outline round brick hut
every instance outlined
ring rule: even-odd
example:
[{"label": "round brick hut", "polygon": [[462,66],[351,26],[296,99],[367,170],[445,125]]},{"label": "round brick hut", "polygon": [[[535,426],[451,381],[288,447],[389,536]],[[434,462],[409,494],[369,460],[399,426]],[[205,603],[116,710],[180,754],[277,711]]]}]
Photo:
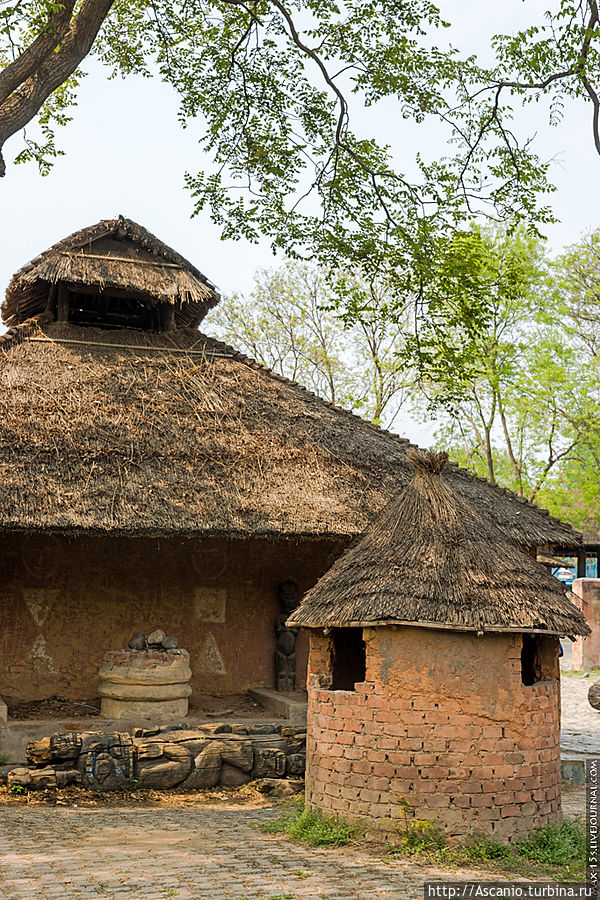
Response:
[{"label": "round brick hut", "polygon": [[561,583],[450,488],[443,474],[447,454],[412,450],[408,454],[414,469],[413,480],[308,593],[287,623],[310,629],[308,681],[307,803],[311,808],[366,822],[370,829],[391,833],[403,823],[402,797],[409,817],[438,823],[451,837],[477,831],[504,838],[545,825],[561,816],[559,636],[585,635],[590,632],[580,612],[567,600]]}]

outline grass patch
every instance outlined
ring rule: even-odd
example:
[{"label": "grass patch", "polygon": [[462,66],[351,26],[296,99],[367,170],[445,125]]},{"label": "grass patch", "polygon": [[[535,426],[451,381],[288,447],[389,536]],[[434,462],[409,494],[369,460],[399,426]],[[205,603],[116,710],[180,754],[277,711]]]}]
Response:
[{"label": "grass patch", "polygon": [[585,675],[588,675],[590,680],[597,680],[600,676],[600,669],[584,670],[572,670],[561,670],[561,677],[565,676],[567,677],[580,678],[584,678]]},{"label": "grass patch", "polygon": [[560,825],[552,824],[515,840],[510,845],[485,837],[475,836],[462,843],[448,844],[440,830],[428,823],[426,828],[420,830],[415,826],[401,834],[401,843],[390,851],[396,855],[417,857],[420,862],[453,869],[469,867],[482,868],[503,874],[545,877],[567,881],[583,881],[585,877],[586,839],[584,827],[580,817],[566,820]]},{"label": "grass patch", "polygon": [[325,816],[313,810],[306,809],[302,802],[302,806],[297,805],[280,816],[259,826],[262,831],[272,834],[282,834],[293,840],[313,847],[332,846],[341,846],[348,843],[360,833],[359,825],[351,824],[340,818]]}]

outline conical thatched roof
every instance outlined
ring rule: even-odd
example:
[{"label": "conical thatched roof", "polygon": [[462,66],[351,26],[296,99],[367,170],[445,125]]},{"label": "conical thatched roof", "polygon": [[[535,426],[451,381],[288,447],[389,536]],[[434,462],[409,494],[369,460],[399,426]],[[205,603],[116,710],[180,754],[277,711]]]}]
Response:
[{"label": "conical thatched roof", "polygon": [[[217,341],[189,327],[162,334],[126,330],[112,331],[48,322],[40,326],[39,316],[0,338],[0,529],[45,530],[73,533],[278,535],[348,540],[361,534],[396,491],[410,480],[412,470],[405,457],[409,442],[326,402]],[[577,546],[581,536],[570,527],[522,499],[452,465],[446,477],[457,493],[516,540],[530,547],[554,544]]]},{"label": "conical thatched roof", "polygon": [[121,216],[113,220],[105,220],[74,233],[53,246],[16,273],[10,282],[2,308],[3,321],[12,328],[45,310],[51,285],[60,282],[103,290],[118,289],[159,302],[167,302],[176,306],[175,319],[177,326],[198,325],[208,310],[218,302],[219,296],[215,288],[196,267],[137,223]]},{"label": "conical thatched roof", "polygon": [[288,624],[310,627],[409,624],[429,627],[473,630],[532,631],[562,635],[589,634],[583,615],[566,598],[563,586],[529,555],[504,536],[488,517],[483,516],[465,498],[458,495],[441,475],[448,455],[411,448],[406,455],[414,470],[413,479],[374,521],[357,544],[343,555],[306,595]]}]

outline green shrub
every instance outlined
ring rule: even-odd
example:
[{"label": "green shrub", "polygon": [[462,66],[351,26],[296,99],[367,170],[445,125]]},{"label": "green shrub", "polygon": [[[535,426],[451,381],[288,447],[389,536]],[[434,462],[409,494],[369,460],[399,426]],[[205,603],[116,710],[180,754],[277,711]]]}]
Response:
[{"label": "green shrub", "polygon": [[551,824],[541,829],[513,842],[513,846],[515,854],[532,861],[548,865],[561,866],[581,865],[585,862],[586,848],[586,833],[580,818],[565,820],[561,825]]},{"label": "green shrub", "polygon": [[511,848],[506,844],[494,839],[483,837],[474,837],[471,842],[467,845],[469,854],[473,859],[477,859],[485,862],[495,860],[509,859],[512,854]]},{"label": "green shrub", "polygon": [[313,810],[309,810],[303,806],[285,814],[261,826],[262,830],[272,834],[283,834],[293,840],[316,847],[323,846],[340,846],[346,844],[356,836],[360,830],[359,826],[351,824],[340,818],[325,816]]},{"label": "green shrub", "polygon": [[440,827],[433,823],[427,820],[415,820],[408,821],[402,829],[398,829],[400,837],[401,846],[409,853],[418,853],[424,851],[434,851],[439,850],[446,846],[447,842],[446,836]]},{"label": "green shrub", "polygon": [[515,840],[509,844],[483,836],[475,835],[461,842],[446,843],[442,832],[439,840],[435,826],[420,830],[416,821],[411,833],[399,830],[401,840],[398,846],[391,848],[392,853],[406,855],[420,855],[422,863],[454,868],[479,867],[505,874],[509,873],[535,877],[549,877],[572,881],[582,880],[585,876],[586,844],[585,831],[580,818],[566,820],[560,825],[552,824]]}]

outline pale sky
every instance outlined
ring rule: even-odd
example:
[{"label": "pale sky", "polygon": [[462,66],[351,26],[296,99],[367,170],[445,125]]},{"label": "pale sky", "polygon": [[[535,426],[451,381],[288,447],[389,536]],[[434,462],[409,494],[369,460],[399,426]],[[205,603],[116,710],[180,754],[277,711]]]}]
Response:
[{"label": "pale sky", "polygon": [[[202,169],[202,156],[196,143],[200,130],[194,125],[184,132],[176,121],[177,101],[173,91],[157,81],[148,79],[108,80],[98,64],[87,61],[88,77],[84,79],[74,121],[58,132],[58,144],[67,154],[58,160],[49,176],[42,178],[32,164],[13,167],[12,160],[23,144],[17,135],[6,146],[7,175],[0,182],[0,208],[2,215],[0,254],[0,298],[12,274],[35,255],[74,230],[121,213],[139,222],[189,259],[224,292],[249,290],[254,270],[274,263],[268,245],[256,246],[241,242],[222,242],[207,213],[191,220],[192,202],[183,185],[184,172]],[[599,207],[600,159],[593,150],[589,106],[569,108],[561,126],[550,129],[543,114],[530,108],[516,123],[527,135],[537,131],[537,147],[542,156],[554,159],[551,176],[558,189],[551,201],[560,223],[547,230],[555,250],[578,239],[583,232],[600,225]],[[452,30],[453,43],[466,50],[485,53],[492,33],[512,30],[547,5],[536,0],[506,0],[501,4],[487,0],[442,0],[442,12],[456,25]],[[384,139],[391,143],[400,166],[409,169],[417,148],[439,157],[445,153],[445,146],[436,147],[436,130],[409,131],[400,116],[392,116],[389,107],[373,120]],[[394,426],[401,431],[418,427],[407,420]],[[427,432],[420,429],[414,436],[422,440]]]}]

